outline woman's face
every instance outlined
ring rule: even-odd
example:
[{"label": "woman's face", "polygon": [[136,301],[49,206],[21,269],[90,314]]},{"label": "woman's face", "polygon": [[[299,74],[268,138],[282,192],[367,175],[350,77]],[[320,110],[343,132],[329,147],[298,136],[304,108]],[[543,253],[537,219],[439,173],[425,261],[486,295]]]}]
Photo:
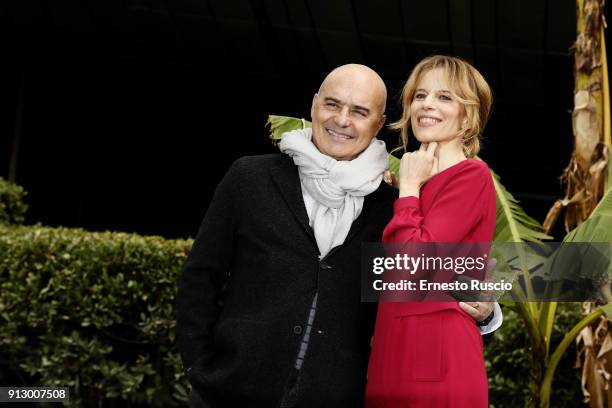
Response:
[{"label": "woman's face", "polygon": [[434,69],[425,73],[418,84],[410,107],[410,119],[413,132],[418,141],[422,143],[451,141],[456,138],[460,130],[464,115],[462,106],[451,93],[452,88],[442,69]]}]

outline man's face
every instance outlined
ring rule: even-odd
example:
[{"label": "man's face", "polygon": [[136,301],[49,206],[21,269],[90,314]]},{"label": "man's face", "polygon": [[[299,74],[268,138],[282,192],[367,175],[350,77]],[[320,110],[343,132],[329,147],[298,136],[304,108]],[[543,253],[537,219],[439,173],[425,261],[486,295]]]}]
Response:
[{"label": "man's face", "polygon": [[339,75],[325,81],[318,93],[314,95],[311,109],[312,125],[312,141],[320,152],[339,160],[352,160],[368,147],[372,140],[380,130],[385,121],[384,110],[385,97],[371,80],[349,75]]}]

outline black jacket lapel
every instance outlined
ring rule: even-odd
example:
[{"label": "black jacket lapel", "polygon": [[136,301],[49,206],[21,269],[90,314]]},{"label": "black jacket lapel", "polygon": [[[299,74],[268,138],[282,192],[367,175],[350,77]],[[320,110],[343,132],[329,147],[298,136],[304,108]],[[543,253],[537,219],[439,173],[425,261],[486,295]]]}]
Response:
[{"label": "black jacket lapel", "polygon": [[289,156],[283,155],[282,163],[278,166],[270,169],[272,178],[274,181],[287,205],[304,231],[309,236],[316,248],[316,240],[313,231],[309,224],[309,218],[305,206],[300,183],[298,171],[292,160]]}]

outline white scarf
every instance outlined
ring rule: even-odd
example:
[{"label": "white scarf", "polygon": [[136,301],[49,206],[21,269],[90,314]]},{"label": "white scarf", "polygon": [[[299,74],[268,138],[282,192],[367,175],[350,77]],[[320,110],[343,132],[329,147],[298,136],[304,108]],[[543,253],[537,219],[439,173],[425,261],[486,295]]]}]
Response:
[{"label": "white scarf", "polygon": [[302,188],[316,201],[309,218],[310,225],[313,229],[321,259],[333,248],[343,243],[347,236],[353,221],[361,214],[365,196],[375,191],[379,186],[388,164],[386,147],[384,142],[375,138],[365,150],[351,161],[339,161],[320,152],[312,142],[312,129],[306,128],[285,133],[280,143],[280,150],[292,157],[294,162],[298,167]]}]

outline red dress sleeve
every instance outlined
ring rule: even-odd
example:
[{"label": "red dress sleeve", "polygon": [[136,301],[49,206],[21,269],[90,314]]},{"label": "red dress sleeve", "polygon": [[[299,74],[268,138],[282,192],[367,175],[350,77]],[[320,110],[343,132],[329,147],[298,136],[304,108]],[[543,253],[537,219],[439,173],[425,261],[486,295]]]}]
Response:
[{"label": "red dress sleeve", "polygon": [[[413,196],[398,198],[394,204],[394,214],[390,222],[386,227],[383,233],[383,242],[461,242],[471,235],[472,230],[477,227],[487,207],[495,197],[494,189],[490,173],[486,165],[467,165],[450,177],[448,182],[438,187],[441,191],[431,191],[434,196],[430,209],[424,214],[421,200]],[[422,189],[422,193],[429,186],[425,185]]]}]

